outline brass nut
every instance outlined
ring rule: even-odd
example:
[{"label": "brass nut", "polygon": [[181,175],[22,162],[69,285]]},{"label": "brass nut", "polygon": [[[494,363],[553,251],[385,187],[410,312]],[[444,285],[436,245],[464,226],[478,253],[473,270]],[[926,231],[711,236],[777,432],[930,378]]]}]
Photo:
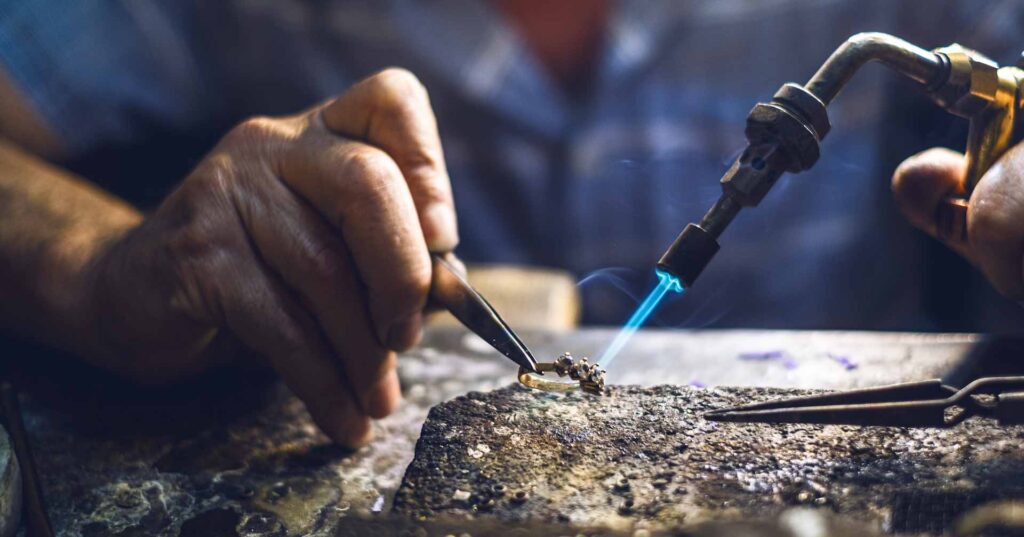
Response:
[{"label": "brass nut", "polygon": [[996,99],[999,89],[998,65],[978,52],[954,44],[934,51],[943,55],[950,61],[950,73],[946,82],[932,93],[933,99],[951,113],[964,117],[971,117],[985,108]]}]

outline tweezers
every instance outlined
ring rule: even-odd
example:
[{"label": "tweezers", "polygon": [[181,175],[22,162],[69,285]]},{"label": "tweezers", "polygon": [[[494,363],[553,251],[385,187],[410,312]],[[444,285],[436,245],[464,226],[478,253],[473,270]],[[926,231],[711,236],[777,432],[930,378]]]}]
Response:
[{"label": "tweezers", "polygon": [[778,400],[711,411],[704,415],[705,419],[726,422],[837,424],[871,426],[932,427],[952,427],[973,416],[979,416],[996,419],[999,425],[1024,424],[1024,376],[982,377],[959,389],[949,386],[936,379]]},{"label": "tweezers", "polygon": [[500,353],[522,367],[533,372],[537,372],[537,363],[528,348],[491,305],[464,277],[454,266],[445,259],[445,254],[432,254],[432,281],[430,293],[431,301],[447,309],[457,320],[492,346]]}]

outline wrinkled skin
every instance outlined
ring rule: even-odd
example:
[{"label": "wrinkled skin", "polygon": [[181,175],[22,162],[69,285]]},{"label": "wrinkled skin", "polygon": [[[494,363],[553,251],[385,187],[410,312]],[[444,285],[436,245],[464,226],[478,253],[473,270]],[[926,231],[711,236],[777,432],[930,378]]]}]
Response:
[{"label": "wrinkled skin", "polygon": [[368,78],[337,98],[291,117],[249,119],[230,131],[156,211],[111,244],[91,263],[82,293],[83,317],[94,319],[92,362],[142,380],[163,381],[196,372],[224,361],[267,360],[304,403],[321,429],[336,442],[355,447],[370,440],[369,420],[390,414],[400,399],[394,353],[418,342],[431,275],[429,251],[450,251],[458,241],[451,191],[435,120],[424,87],[407,71],[390,69]]},{"label": "wrinkled skin", "polygon": [[[1012,148],[981,178],[970,197],[967,218],[967,241],[947,241],[947,245],[967,259],[983,273],[1000,293],[1016,301],[1024,300],[1024,277],[1022,261],[1024,254],[1024,143]],[[965,164],[963,155],[946,149],[931,149],[905,160],[895,172],[892,184],[894,196],[906,217],[917,227],[936,237],[935,214],[942,199],[949,194],[963,191]]]}]

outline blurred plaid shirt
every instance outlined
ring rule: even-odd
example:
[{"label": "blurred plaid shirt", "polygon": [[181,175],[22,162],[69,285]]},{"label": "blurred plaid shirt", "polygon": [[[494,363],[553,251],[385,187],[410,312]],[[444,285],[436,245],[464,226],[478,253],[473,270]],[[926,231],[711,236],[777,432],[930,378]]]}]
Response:
[{"label": "blurred plaid shirt", "polygon": [[[585,321],[620,323],[652,280],[654,262],[686,222],[698,219],[719,193],[718,179],[742,146],[745,115],[756,101],[768,99],[784,81],[804,82],[843,39],[859,31],[888,31],[928,48],[958,41],[1011,63],[1022,46],[1020,2],[852,0],[622,0],[616,4],[592,87],[583,100],[566,97],[488,2],[473,0],[394,0],[330,1],[225,0],[202,2],[0,0],[0,62],[76,157],[165,130],[183,133],[225,129],[247,115],[291,113],[342,91],[353,82],[388,65],[406,66],[427,85],[438,117],[459,213],[463,241],[459,251],[466,260],[564,267],[583,278]],[[913,149],[950,137],[893,126],[890,93],[914,90],[879,67],[867,67],[829,109],[834,127],[814,170],[781,180],[760,207],[744,212],[722,238],[721,252],[686,298],[669,303],[655,320],[663,325],[903,329],[949,328],[928,312],[926,242],[896,215],[887,186],[896,155],[886,154],[895,128]],[[969,304],[973,330],[1024,326],[987,290]]]}]

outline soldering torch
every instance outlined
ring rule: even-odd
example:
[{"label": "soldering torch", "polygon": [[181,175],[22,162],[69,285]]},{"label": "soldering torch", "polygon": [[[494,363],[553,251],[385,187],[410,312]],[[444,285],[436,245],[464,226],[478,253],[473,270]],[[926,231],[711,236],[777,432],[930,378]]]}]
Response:
[{"label": "soldering torch", "polygon": [[976,183],[1001,155],[1022,137],[1021,107],[1024,72],[1019,66],[999,66],[981,54],[955,44],[928,51],[893,36],[881,33],[861,33],[851,37],[834,52],[805,85],[787,83],[777,91],[770,102],[756,104],[748,115],[745,133],[748,144],[721,179],[723,193],[699,222],[688,224],[657,263],[659,269],[675,276],[689,289],[719,249],[718,238],[743,207],[756,207],[784,172],[797,173],[811,168],[819,158],[821,142],[831,129],[826,107],[864,64],[877,61],[920,84],[935,103],[951,113],[970,120],[966,151],[966,174],[962,191],[950,192],[935,214],[937,233],[947,239],[966,240],[968,200]]}]

